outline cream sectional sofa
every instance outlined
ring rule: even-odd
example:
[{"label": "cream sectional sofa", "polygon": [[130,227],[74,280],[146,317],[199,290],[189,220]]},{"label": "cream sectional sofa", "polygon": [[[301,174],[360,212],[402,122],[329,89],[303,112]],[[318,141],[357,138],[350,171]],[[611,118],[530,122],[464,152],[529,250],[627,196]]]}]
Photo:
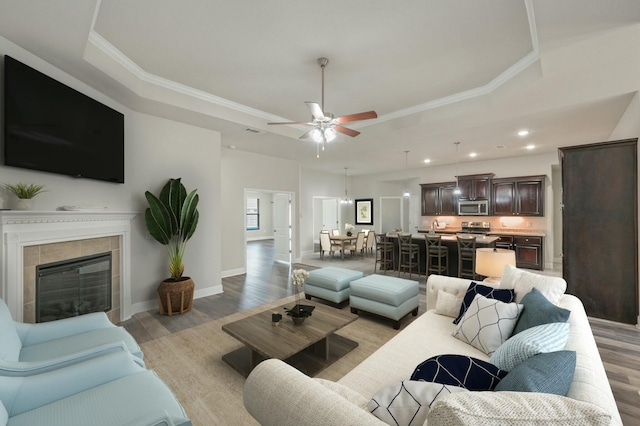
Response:
[{"label": "cream sectional sofa", "polygon": [[[244,390],[244,404],[253,417],[264,425],[381,425],[385,424],[366,410],[366,405],[374,394],[387,385],[409,379],[416,366],[432,356],[444,354],[461,354],[488,361],[489,355],[452,336],[455,328],[451,317],[435,313],[439,291],[463,296],[472,280],[432,275],[427,280],[427,311],[366,359],[336,383],[308,377],[280,360],[268,360],[257,366],[247,379]],[[453,394],[434,404],[428,416],[428,425],[479,424],[487,425],[494,424],[525,424],[560,424],[569,425],[600,424],[623,425],[581,300],[565,293],[566,283],[562,278],[543,277],[513,268],[512,272],[525,277],[514,287],[517,303],[537,281],[556,297],[557,305],[571,311],[569,319],[570,333],[566,349],[577,353],[575,373],[567,397],[529,392],[467,392]],[[454,419],[433,414],[438,403],[448,410],[445,401],[457,411]]]}]

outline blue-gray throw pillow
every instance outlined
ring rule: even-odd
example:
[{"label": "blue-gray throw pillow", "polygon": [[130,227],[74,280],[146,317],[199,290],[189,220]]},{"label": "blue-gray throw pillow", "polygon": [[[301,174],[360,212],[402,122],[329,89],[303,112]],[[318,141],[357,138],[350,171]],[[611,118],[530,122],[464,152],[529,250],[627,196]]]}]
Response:
[{"label": "blue-gray throw pillow", "polygon": [[559,352],[542,353],[529,358],[519,364],[504,377],[497,385],[494,390],[501,391],[534,392],[546,393],[566,396],[568,392],[574,376],[576,364],[576,353],[573,351],[557,351]]},{"label": "blue-gray throw pillow", "polygon": [[501,370],[491,363],[468,356],[453,354],[440,355],[430,358],[418,365],[411,376],[410,380],[418,380],[462,387],[472,391],[488,391],[493,390],[503,377],[507,376],[507,372]]},{"label": "blue-gray throw pillow", "polygon": [[525,307],[517,322],[513,332],[514,335],[519,333],[529,328],[550,323],[567,322],[571,312],[568,310],[557,306],[552,303],[539,291],[535,287],[531,291],[524,296],[521,302]]},{"label": "blue-gray throw pillow", "polygon": [[507,303],[513,302],[515,298],[515,294],[513,289],[498,289],[473,282],[469,286],[463,300],[458,317],[453,322],[454,324],[458,324],[464,314],[474,299],[477,294],[479,294],[490,299],[495,299]]}]

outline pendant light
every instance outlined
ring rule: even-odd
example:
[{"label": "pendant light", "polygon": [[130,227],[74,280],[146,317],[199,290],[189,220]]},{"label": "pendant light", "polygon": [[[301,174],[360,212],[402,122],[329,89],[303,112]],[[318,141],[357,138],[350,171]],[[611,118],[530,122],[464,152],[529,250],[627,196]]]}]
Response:
[{"label": "pendant light", "polygon": [[456,147],[456,186],[453,192],[456,196],[461,194],[461,190],[459,186],[459,182],[458,175],[459,177],[458,166],[459,168],[458,159],[458,147],[460,143],[459,141],[455,142],[454,143]]},{"label": "pendant light", "polygon": [[353,200],[352,200],[348,197],[347,186],[347,173],[348,169],[349,168],[345,167],[345,180],[344,191],[345,195],[343,199],[341,199],[340,203],[343,204],[353,204]]},{"label": "pendant light", "polygon": [[[409,190],[408,178],[405,182],[405,189],[403,193],[403,197],[409,197],[412,195],[411,194]],[[405,150],[405,169],[407,172],[408,168],[408,150]]]}]

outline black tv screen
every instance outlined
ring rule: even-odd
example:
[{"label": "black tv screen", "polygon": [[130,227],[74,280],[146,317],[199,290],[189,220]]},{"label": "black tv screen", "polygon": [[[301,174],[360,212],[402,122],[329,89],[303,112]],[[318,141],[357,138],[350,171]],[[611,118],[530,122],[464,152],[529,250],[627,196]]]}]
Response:
[{"label": "black tv screen", "polygon": [[6,55],[4,61],[4,165],[113,182],[124,183],[124,115],[20,62]]}]

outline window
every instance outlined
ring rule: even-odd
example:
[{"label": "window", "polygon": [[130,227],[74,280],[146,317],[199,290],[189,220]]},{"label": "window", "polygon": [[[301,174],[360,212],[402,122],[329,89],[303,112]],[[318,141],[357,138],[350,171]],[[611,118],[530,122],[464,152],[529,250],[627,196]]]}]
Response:
[{"label": "window", "polygon": [[247,198],[246,203],[246,230],[260,230],[259,223],[259,198]]}]

